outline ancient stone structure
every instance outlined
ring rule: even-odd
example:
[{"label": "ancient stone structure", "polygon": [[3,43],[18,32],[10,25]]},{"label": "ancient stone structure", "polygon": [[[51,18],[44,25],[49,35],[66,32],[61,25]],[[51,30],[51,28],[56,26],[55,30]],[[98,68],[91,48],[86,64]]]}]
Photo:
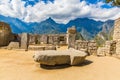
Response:
[{"label": "ancient stone structure", "polygon": [[75,49],[82,51],[81,50],[83,51],[84,48],[84,52],[85,51],[92,55],[97,55],[97,45],[95,41],[88,41],[76,40],[75,45]]},{"label": "ancient stone structure", "polygon": [[113,40],[111,41],[106,41],[105,45],[103,47],[99,47],[98,50],[98,55],[102,55],[100,54],[105,55],[111,55],[115,54],[119,55],[120,53],[120,18],[119,18],[115,20],[114,27]]},{"label": "ancient stone structure", "polygon": [[38,35],[34,35],[30,34],[30,40],[29,44],[46,44],[59,45],[66,44],[66,34],[48,34]]},{"label": "ancient stone structure", "polygon": [[110,56],[116,53],[116,42],[114,41],[106,41],[105,45],[103,47],[99,47],[97,53],[97,55],[101,55]]},{"label": "ancient stone structure", "polygon": [[29,44],[37,44],[38,43],[37,39],[37,35],[29,34]]},{"label": "ancient stone structure", "polygon": [[97,50],[98,48],[96,43],[93,39],[92,41],[89,41],[88,44],[88,52],[92,55],[97,55]]},{"label": "ancient stone structure", "polygon": [[73,27],[67,29],[67,40],[68,48],[75,48],[76,35],[76,29],[73,25]]},{"label": "ancient stone structure", "polygon": [[11,49],[9,50],[14,49],[19,49],[20,47],[20,46],[19,42],[10,42],[10,43],[7,47],[7,49]]},{"label": "ancient stone structure", "polygon": [[76,40],[75,45],[75,49],[79,50],[84,49],[88,50],[88,41]]},{"label": "ancient stone structure", "polygon": [[40,37],[42,38],[38,37],[39,38],[41,39],[39,39],[38,39],[39,43],[44,44],[48,44],[48,40],[49,42],[48,37],[47,35],[43,35]]},{"label": "ancient stone structure", "polygon": [[115,19],[114,28],[113,40],[118,41],[116,40],[120,40],[120,19],[119,17],[116,21]]},{"label": "ancient stone structure", "polygon": [[0,22],[0,46],[7,46],[12,39],[12,34],[9,24],[2,22]]},{"label": "ancient stone structure", "polygon": [[20,47],[22,49],[28,50],[29,42],[29,34],[25,33],[22,33],[21,36],[21,41],[20,44],[21,42]]},{"label": "ancient stone structure", "polygon": [[120,55],[120,40],[117,40],[116,43],[116,54],[119,55]]},{"label": "ancient stone structure", "polygon": [[114,28],[113,40],[116,41],[116,54],[120,54],[120,19],[119,17],[116,21],[115,19]]},{"label": "ancient stone structure", "polygon": [[44,51],[40,51],[35,53],[34,58],[35,61],[41,64],[48,65],[52,65],[52,66],[56,65],[67,64],[74,65],[78,65],[84,61],[86,56],[87,56],[87,53],[77,50],[73,49],[68,49],[70,50],[58,51],[50,50]]}]

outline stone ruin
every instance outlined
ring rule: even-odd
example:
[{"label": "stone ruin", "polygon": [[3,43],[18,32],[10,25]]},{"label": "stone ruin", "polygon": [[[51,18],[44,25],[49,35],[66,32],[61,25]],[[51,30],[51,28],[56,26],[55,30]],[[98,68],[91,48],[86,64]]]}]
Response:
[{"label": "stone ruin", "polygon": [[[16,48],[18,49],[22,49],[29,50],[27,49],[33,50],[37,49],[38,50],[56,50],[56,46],[62,45],[66,45],[67,43],[69,49],[70,48],[74,48],[78,50],[82,50],[88,52],[90,54],[96,55],[99,54],[109,55],[116,54],[120,54],[120,18],[116,20],[114,25],[114,29],[113,40],[111,41],[106,41],[105,45],[103,47],[99,47],[99,49],[97,46],[95,41],[88,41],[76,40],[76,35],[77,31],[75,27],[71,27],[67,29],[67,34],[46,34],[40,35],[23,33],[19,35],[20,34],[13,34],[11,31],[9,24],[2,22],[0,22],[0,46],[7,46],[8,44],[8,49]],[[48,45],[47,46],[49,47],[40,47],[32,46],[32,47],[28,45],[38,45],[40,44],[50,44]],[[52,46],[48,46],[50,45]],[[98,49],[98,52],[97,50]]]},{"label": "stone ruin", "polygon": [[25,33],[22,33],[21,35],[20,48],[23,49],[28,50],[29,42],[29,34]]},{"label": "stone ruin", "polygon": [[[67,29],[67,34],[46,34],[40,35],[24,33],[20,34],[12,34],[11,30],[9,26],[10,25],[5,24],[1,27],[0,32],[0,40],[4,42],[0,43],[0,46],[7,45],[8,45],[7,49],[24,49],[25,51],[30,50],[37,50],[41,51],[34,55],[34,57],[35,61],[41,63],[39,64],[52,65],[58,65],[65,64],[74,65],[78,65],[84,61],[86,56],[89,54],[90,55],[97,55],[97,46],[95,41],[88,41],[76,40],[77,31],[75,27],[74,26],[70,28]],[[65,45],[67,44],[68,46],[68,50],[60,51],[54,51],[56,50],[56,46]],[[8,27],[3,27],[6,26]],[[73,48],[75,49],[70,49]],[[47,51],[44,51],[45,50]]]},{"label": "stone ruin", "polygon": [[[75,27],[74,26],[67,29],[67,34],[46,34],[40,35],[24,33],[20,34],[14,34],[12,33],[9,25],[5,23],[1,22],[0,23],[0,46],[6,46],[8,45],[7,49],[16,49],[33,50],[43,50],[41,51],[34,55],[34,59],[35,61],[41,63],[39,64],[51,65],[68,64],[73,65],[77,65],[84,61],[85,57],[88,55],[108,55],[110,56],[116,54],[120,54],[120,18],[115,21],[114,28],[113,40],[110,41],[106,41],[106,42],[103,47],[98,47],[95,41],[91,40],[91,41],[80,40],[76,40],[77,31]],[[67,44],[69,49],[62,52],[63,51],[54,51],[56,50],[56,46],[62,45],[66,45]],[[46,44],[45,46],[41,46],[39,45],[43,45]],[[46,51],[42,51],[44,50],[48,50]],[[70,49],[73,48],[75,49]],[[48,53],[50,54],[47,54]],[[72,54],[73,53],[75,54]]]},{"label": "stone ruin", "polygon": [[116,19],[118,20],[115,20],[114,28],[113,41],[117,42],[116,43],[116,54],[120,54],[120,18]]},{"label": "stone ruin", "polygon": [[46,44],[59,45],[65,45],[66,43],[66,34],[49,34],[37,35],[31,34],[29,35],[30,39],[29,44]]},{"label": "stone ruin", "polygon": [[88,53],[88,55],[97,55],[97,50],[98,48],[96,42],[92,40],[90,41],[88,41],[76,40],[75,45],[75,49],[82,51],[84,51]]},{"label": "stone ruin", "polygon": [[19,38],[21,38],[17,35],[19,34],[13,34],[12,32],[9,24],[2,22],[0,22],[0,47],[7,46],[9,46],[6,48],[10,49],[14,48],[12,49],[17,48],[21,47],[20,46],[20,42],[19,44],[20,40]]},{"label": "stone ruin", "polygon": [[67,29],[67,40],[68,48],[75,48],[76,35],[76,31],[77,33],[75,26],[72,27]]},{"label": "stone ruin", "polygon": [[116,54],[114,55],[119,55],[120,53],[120,18],[119,18],[115,20],[114,27],[113,38],[114,39],[110,41],[106,41],[105,45],[103,47],[99,47],[98,50],[98,55],[109,55],[110,56]]},{"label": "stone ruin", "polygon": [[[74,26],[67,29],[67,34],[39,34],[41,35],[35,34],[30,34],[26,33],[18,34],[12,34],[11,30],[8,24],[5,24],[1,23],[1,25],[4,25],[8,27],[1,27],[0,36],[2,37],[3,34],[4,36],[5,37],[1,38],[0,39],[2,39],[0,43],[1,46],[4,46],[1,44],[6,43],[4,44],[9,46],[6,48],[11,49],[17,49],[32,50],[56,50],[56,46],[64,45],[68,45],[68,48],[74,48],[78,50],[83,50],[83,49],[88,52],[90,53],[88,54],[96,54],[97,46],[96,48],[96,43],[93,41],[84,41],[76,40],[76,35],[77,31],[75,27]],[[43,44],[43,46],[39,46],[41,45]],[[3,41],[5,42],[2,42]],[[45,44],[47,45],[44,45]]]},{"label": "stone ruin", "polygon": [[13,38],[10,26],[9,25],[9,24],[2,22],[0,22],[0,46],[4,46],[8,45],[11,40],[13,40]]},{"label": "stone ruin", "polygon": [[96,42],[92,40],[92,41],[78,40],[76,40],[77,31],[75,27],[74,26],[72,27],[67,29],[67,40],[68,48],[75,48],[77,50],[84,51],[88,53],[90,55],[97,55],[97,47],[98,49]]},{"label": "stone ruin", "polygon": [[104,46],[103,47],[99,47],[97,53],[98,55],[111,56],[116,53],[116,42],[114,41],[106,41]]},{"label": "stone ruin", "polygon": [[[36,35],[30,34],[29,37],[30,40],[29,41],[30,46],[27,48],[30,50],[56,50],[56,47],[62,45],[66,45],[66,34],[50,34]],[[40,45],[42,46],[37,46]]]},{"label": "stone ruin", "polygon": [[[8,44],[8,47],[6,48],[11,49],[17,49],[32,50],[56,50],[56,46],[64,45],[68,45],[68,48],[74,48],[78,50],[82,50],[84,49],[91,54],[96,54],[97,47],[96,46],[95,42],[89,41],[84,41],[76,40],[76,34],[77,32],[75,27],[74,26],[67,29],[67,34],[39,34],[41,35],[35,34],[30,34],[26,33],[18,34],[14,34],[12,33],[10,28],[9,25],[4,23],[5,24],[1,23],[0,24],[4,27],[1,27],[0,36],[1,36],[0,40],[1,38],[0,46],[3,46],[3,42],[6,47]],[[43,46],[39,46],[41,45],[43,44]],[[45,44],[47,45],[44,45]]]}]

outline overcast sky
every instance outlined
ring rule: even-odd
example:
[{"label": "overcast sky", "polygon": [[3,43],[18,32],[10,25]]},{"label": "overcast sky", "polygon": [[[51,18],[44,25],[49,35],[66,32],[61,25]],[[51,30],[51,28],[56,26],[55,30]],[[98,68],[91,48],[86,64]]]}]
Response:
[{"label": "overcast sky", "polygon": [[104,21],[110,19],[114,20],[120,17],[120,8],[118,7],[112,7],[111,4],[107,4],[103,2],[101,1],[103,0],[0,0],[0,15],[14,17],[14,18],[18,18],[23,21],[28,22],[39,22],[44,20],[50,17],[54,19],[56,22],[61,23],[67,23],[69,20],[77,18],[85,18],[83,17],[91,18],[91,19]]}]

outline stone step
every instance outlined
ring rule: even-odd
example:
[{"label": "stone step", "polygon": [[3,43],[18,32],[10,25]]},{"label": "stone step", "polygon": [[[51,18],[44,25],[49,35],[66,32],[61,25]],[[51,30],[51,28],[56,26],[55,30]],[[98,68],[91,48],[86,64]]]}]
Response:
[{"label": "stone step", "polygon": [[30,46],[29,45],[28,50],[41,50],[39,51],[48,50],[56,50],[56,46],[32,46],[34,45]]}]

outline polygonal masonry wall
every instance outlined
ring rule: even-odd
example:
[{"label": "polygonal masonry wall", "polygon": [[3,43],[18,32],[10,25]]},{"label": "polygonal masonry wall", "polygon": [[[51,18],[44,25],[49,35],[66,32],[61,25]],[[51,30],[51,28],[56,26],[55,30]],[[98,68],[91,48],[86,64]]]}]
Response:
[{"label": "polygonal masonry wall", "polygon": [[8,45],[11,39],[11,32],[12,34],[9,24],[2,22],[0,22],[0,46],[4,46]]},{"label": "polygonal masonry wall", "polygon": [[117,20],[116,18],[114,25],[114,29],[113,40],[116,41],[116,54],[120,54],[120,18],[118,18]]}]

